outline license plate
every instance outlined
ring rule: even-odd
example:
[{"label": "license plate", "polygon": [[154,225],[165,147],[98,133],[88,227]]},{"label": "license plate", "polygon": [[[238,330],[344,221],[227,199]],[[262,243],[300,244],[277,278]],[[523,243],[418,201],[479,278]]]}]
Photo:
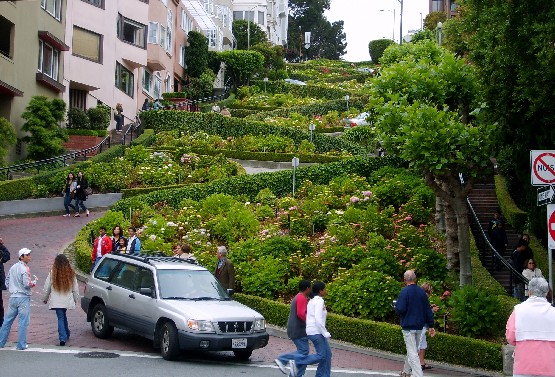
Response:
[{"label": "license plate", "polygon": [[232,339],[232,348],[247,348],[247,339],[245,338],[240,338],[236,339]]}]

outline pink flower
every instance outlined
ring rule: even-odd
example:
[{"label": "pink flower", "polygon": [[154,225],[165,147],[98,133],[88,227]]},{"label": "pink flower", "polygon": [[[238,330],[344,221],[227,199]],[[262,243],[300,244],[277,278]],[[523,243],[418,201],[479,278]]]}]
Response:
[{"label": "pink flower", "polygon": [[412,218],[410,215],[406,217],[405,220],[407,221],[411,221],[412,219]]},{"label": "pink flower", "polygon": [[297,206],[293,206],[289,208],[289,211],[292,211],[297,210]]},{"label": "pink flower", "polygon": [[362,194],[366,197],[370,197],[374,194],[370,191],[363,191]]},{"label": "pink flower", "polygon": [[354,196],[350,198],[350,202],[352,203],[356,203],[360,201],[360,199],[358,197]]},{"label": "pink flower", "polygon": [[451,292],[447,290],[442,294],[441,299],[442,300],[443,300],[450,296],[451,294]]}]

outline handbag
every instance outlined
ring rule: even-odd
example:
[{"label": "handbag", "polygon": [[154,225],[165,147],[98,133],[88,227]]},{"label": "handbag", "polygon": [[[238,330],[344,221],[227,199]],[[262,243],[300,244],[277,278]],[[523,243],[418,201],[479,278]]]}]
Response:
[{"label": "handbag", "polygon": [[93,191],[92,193],[92,188],[90,187],[88,187],[84,189],[84,194],[87,196],[92,195]]}]

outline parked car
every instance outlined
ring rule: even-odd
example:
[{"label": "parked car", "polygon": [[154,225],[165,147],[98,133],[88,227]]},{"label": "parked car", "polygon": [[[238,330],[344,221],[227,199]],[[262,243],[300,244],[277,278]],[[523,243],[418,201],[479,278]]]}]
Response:
[{"label": "parked car", "polygon": [[176,359],[182,350],[233,351],[236,358],[245,360],[250,357],[254,349],[265,347],[269,338],[264,317],[254,310],[232,299],[233,290],[226,291],[206,268],[199,265],[195,261],[163,256],[106,254],[94,270],[86,285],[81,304],[82,309],[87,313],[87,321],[91,323],[92,331],[97,338],[109,338],[115,327],[131,331],[152,340],[155,348],[159,348],[163,358],[167,360]]},{"label": "parked car", "polygon": [[292,79],[288,78],[283,80],[285,81],[285,82],[296,85],[304,86],[308,85],[306,83],[300,80]]},{"label": "parked car", "polygon": [[365,119],[369,116],[368,112],[364,112],[360,114],[353,118],[346,118],[342,119],[342,123],[344,123],[344,127],[346,128],[350,128],[358,126],[365,126],[369,124],[367,120]]}]

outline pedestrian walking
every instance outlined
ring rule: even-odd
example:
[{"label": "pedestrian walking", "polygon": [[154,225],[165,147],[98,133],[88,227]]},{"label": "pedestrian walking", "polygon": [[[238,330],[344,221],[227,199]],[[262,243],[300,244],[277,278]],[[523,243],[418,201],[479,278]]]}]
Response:
[{"label": "pedestrian walking", "polygon": [[516,305],[508,320],[506,327],[506,338],[508,343],[515,346],[514,355],[513,376],[555,376],[555,310],[546,299],[549,288],[547,281],[541,277],[530,279],[528,286],[529,298],[520,304]]},{"label": "pedestrian walking", "polygon": [[71,266],[66,256],[62,254],[58,254],[50,271],[44,285],[44,291],[42,299],[45,304],[49,303],[49,310],[55,310],[57,318],[59,342],[59,346],[65,346],[70,336],[70,332],[66,313],[67,309],[75,309],[76,305],[79,300],[79,290],[75,272]]},{"label": "pedestrian walking", "polygon": [[2,326],[4,317],[4,308],[2,295],[2,291],[7,289],[5,282],[6,279],[5,276],[4,264],[10,260],[10,252],[3,243],[3,239],[0,237],[0,326]]},{"label": "pedestrian walking", "polygon": [[[279,356],[275,361],[281,371],[286,375],[286,365],[289,361],[298,359],[298,355],[305,356],[309,354],[309,339],[306,332],[307,307],[310,293],[311,293],[311,283],[307,280],[301,280],[299,283],[299,292],[292,300],[290,306],[290,311],[287,324],[287,334],[297,348],[297,352],[283,354]],[[299,365],[297,373],[299,377],[305,375],[306,365]]]},{"label": "pedestrian walking", "polygon": [[418,348],[423,327],[427,326],[430,336],[435,336],[434,321],[433,313],[427,296],[423,288],[416,284],[416,276],[413,270],[407,270],[404,275],[404,281],[406,286],[401,291],[394,305],[396,313],[400,315],[401,319],[400,322],[407,352],[405,359],[403,370],[400,375],[402,377],[422,377],[423,373],[418,354]]},{"label": "pedestrian walking", "polygon": [[123,130],[124,117],[123,114],[123,108],[121,103],[117,103],[114,115],[114,119],[116,122],[116,132],[120,134]]},{"label": "pedestrian walking", "polygon": [[[432,369],[433,367],[425,363],[425,355],[427,347],[427,340],[426,336],[427,330],[426,324],[422,330],[422,333],[420,339],[418,350],[419,357],[422,370]],[[433,291],[432,285],[426,281],[425,283],[421,284],[422,289],[424,290],[428,298],[432,295]],[[433,313],[438,312],[439,308],[436,304],[431,304],[432,311]]]},{"label": "pedestrian walking", "polygon": [[18,251],[19,261],[10,268],[6,280],[6,284],[10,294],[7,314],[5,315],[3,324],[0,330],[0,348],[4,348],[8,338],[11,328],[16,317],[19,316],[18,325],[18,340],[16,346],[16,350],[24,350],[28,348],[27,341],[27,332],[31,311],[30,307],[31,301],[32,288],[36,286],[37,280],[36,276],[31,277],[30,269],[28,264],[31,260],[31,250],[27,248],[23,248]]},{"label": "pedestrian walking", "polygon": [[69,208],[72,208],[77,214],[79,210],[72,204],[75,194],[77,183],[73,172],[70,172],[66,178],[63,191],[64,199],[64,204],[65,212],[64,217],[71,217]]},{"label": "pedestrian walking", "polygon": [[292,360],[288,363],[290,368],[289,377],[300,377],[298,367],[302,365],[318,364],[315,377],[331,377],[331,366],[332,352],[329,343],[331,336],[326,327],[327,312],[323,297],[327,296],[326,286],[323,282],[317,281],[312,286],[312,290],[313,298],[308,302],[307,307],[306,334],[312,343],[313,342],[316,353],[304,356],[299,354],[296,360]]},{"label": "pedestrian walking", "polygon": [[75,206],[76,212],[75,217],[80,217],[80,208],[84,210],[87,217],[91,214],[84,204],[87,199],[86,191],[89,186],[87,181],[82,171],[79,171],[77,177],[77,182],[75,194]]},{"label": "pedestrian walking", "polygon": [[112,242],[111,238],[106,235],[106,228],[102,225],[99,230],[99,236],[95,239],[92,250],[91,255],[91,259],[92,263],[91,272],[105,254],[112,252]]},{"label": "pedestrian walking", "polygon": [[235,279],[234,275],[234,268],[233,264],[227,257],[227,248],[224,246],[218,246],[217,251],[217,256],[218,260],[214,274],[216,278],[220,283],[225,290],[230,289],[234,289],[234,283]]}]

